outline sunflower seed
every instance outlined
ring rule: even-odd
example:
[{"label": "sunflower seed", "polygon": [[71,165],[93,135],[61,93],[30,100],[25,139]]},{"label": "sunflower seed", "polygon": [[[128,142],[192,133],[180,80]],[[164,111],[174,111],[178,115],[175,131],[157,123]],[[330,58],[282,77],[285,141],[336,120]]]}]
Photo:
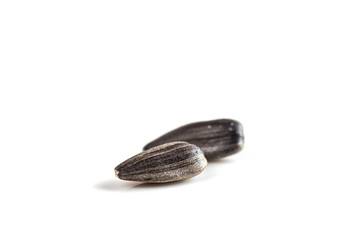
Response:
[{"label": "sunflower seed", "polygon": [[215,159],[231,155],[242,150],[244,143],[244,139],[243,128],[240,122],[229,119],[219,119],[210,121],[198,122],[189,124],[176,129],[162,136],[146,145],[143,150],[146,150],[155,146],[169,142],[176,141],[184,141],[198,146],[204,153],[205,157],[209,160]]},{"label": "sunflower seed", "polygon": [[195,176],[201,173],[208,163],[202,151],[195,145],[184,142],[172,142],[151,148],[136,155],[118,165],[115,169],[115,173],[118,178],[125,180],[146,182],[153,183],[160,183],[184,180]]}]

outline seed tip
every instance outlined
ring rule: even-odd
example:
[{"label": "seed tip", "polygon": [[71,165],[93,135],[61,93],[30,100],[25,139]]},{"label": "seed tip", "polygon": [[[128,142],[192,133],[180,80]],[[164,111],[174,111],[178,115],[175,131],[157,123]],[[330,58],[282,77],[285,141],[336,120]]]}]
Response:
[{"label": "seed tip", "polygon": [[118,174],[120,173],[115,169],[114,168],[115,175],[118,179],[119,178]]}]

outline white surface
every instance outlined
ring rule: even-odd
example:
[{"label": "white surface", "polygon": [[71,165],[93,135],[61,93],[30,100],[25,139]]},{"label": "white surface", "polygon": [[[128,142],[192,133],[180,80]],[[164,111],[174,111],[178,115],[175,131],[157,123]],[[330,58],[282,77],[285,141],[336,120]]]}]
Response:
[{"label": "white surface", "polygon": [[[0,239],[278,239],[361,239],[361,183],[360,122],[361,10],[359,1],[193,1],[0,1],[0,188],[1,192],[0,221]],[[202,175],[183,183],[151,186],[121,181],[115,178],[113,168],[122,161],[139,152],[146,143],[166,132],[187,123],[226,117],[240,120],[244,126],[246,139],[245,150],[220,162],[210,163]]]}]

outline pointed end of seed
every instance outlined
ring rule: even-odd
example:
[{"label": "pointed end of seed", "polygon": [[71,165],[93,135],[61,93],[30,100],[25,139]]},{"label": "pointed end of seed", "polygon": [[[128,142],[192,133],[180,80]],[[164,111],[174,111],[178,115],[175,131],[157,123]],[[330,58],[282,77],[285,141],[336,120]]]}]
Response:
[{"label": "pointed end of seed", "polygon": [[120,173],[115,169],[114,168],[115,176],[120,179],[118,174]]}]

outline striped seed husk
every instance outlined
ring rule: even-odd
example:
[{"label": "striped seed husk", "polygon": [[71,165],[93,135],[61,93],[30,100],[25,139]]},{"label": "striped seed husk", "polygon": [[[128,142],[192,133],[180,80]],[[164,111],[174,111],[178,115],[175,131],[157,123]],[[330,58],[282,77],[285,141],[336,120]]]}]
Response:
[{"label": "striped seed husk", "polygon": [[151,148],[136,155],[118,165],[115,169],[115,173],[117,177],[123,180],[136,181],[151,183],[161,183],[177,181],[188,179],[201,173],[207,165],[207,161],[199,147],[185,142],[180,142],[178,141],[164,144]]},{"label": "striped seed husk", "polygon": [[203,151],[207,160],[212,160],[228,156],[238,152],[244,147],[244,138],[243,127],[241,123],[235,120],[229,119],[219,119],[216,120],[192,123],[178,128],[166,134],[147,144],[143,149],[146,150],[158,145],[174,141],[183,141],[188,142],[197,146]]}]

